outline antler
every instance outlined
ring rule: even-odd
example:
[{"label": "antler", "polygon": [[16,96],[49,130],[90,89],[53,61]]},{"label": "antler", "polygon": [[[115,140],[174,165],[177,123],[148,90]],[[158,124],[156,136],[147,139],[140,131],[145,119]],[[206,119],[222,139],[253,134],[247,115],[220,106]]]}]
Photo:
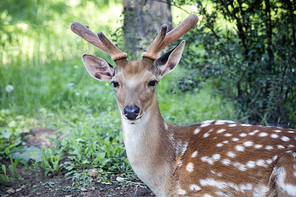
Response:
[{"label": "antler", "polygon": [[198,17],[197,16],[192,14],[187,17],[184,21],[171,31],[167,34],[166,33],[167,29],[166,24],[162,26],[159,34],[148,48],[146,52],[141,55],[145,57],[155,60],[157,59],[157,54],[165,47],[171,43],[175,41],[181,37],[186,33],[192,28],[195,26],[198,21]]},{"label": "antler", "polygon": [[127,54],[122,52],[101,32],[98,32],[98,36],[90,30],[85,26],[78,22],[73,22],[70,27],[72,31],[84,39],[91,44],[99,48],[110,55],[113,61],[114,61],[128,57],[127,56]]}]

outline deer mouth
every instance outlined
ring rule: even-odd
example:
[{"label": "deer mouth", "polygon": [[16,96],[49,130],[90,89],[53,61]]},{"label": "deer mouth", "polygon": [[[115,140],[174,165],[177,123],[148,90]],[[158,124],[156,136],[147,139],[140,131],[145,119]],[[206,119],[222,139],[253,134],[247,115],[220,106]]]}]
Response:
[{"label": "deer mouth", "polygon": [[137,124],[140,120],[140,119],[146,114],[144,113],[139,114],[136,118],[132,119],[129,119],[123,112],[122,115],[123,116],[126,121],[127,119],[127,123],[132,124]]}]

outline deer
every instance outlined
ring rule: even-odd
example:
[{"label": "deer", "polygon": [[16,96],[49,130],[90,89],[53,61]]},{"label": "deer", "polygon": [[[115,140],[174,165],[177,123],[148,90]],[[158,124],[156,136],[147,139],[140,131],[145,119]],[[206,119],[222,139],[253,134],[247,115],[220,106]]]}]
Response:
[{"label": "deer", "polygon": [[151,44],[142,55],[142,61],[127,61],[127,54],[118,49],[101,31],[95,34],[87,27],[78,22],[73,22],[70,27],[72,31],[85,40],[110,55],[116,66],[110,64],[102,58],[83,53],[82,60],[89,74],[96,80],[109,82],[113,85],[121,118],[124,144],[129,162],[137,176],[159,197],[192,196],[252,196],[257,197],[296,196],[296,129],[252,125],[228,120],[208,120],[195,124],[183,126],[174,125],[165,121],[160,112],[156,94],[156,87],[160,80],[175,69],[181,58],[185,44],[184,39],[175,48],[158,57],[161,50],[184,35],[197,24],[199,18],[195,15],[189,15],[185,20],[167,34],[167,25],[161,26],[159,33]]}]

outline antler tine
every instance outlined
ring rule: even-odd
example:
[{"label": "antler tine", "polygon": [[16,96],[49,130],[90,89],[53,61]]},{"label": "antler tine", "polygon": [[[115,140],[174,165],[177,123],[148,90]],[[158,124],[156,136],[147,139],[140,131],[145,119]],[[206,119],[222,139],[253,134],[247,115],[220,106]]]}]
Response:
[{"label": "antler tine", "polygon": [[[148,48],[147,51],[142,54],[143,57],[147,57],[151,59],[154,59],[155,54],[154,54],[158,49],[163,42],[164,38],[165,39],[167,32],[167,27],[166,25],[162,25],[161,29],[158,35],[152,43]],[[157,57],[157,54],[156,55]]]},{"label": "antler tine", "polygon": [[[155,48],[155,50],[154,51],[150,51],[151,46],[148,48],[147,52],[143,53],[142,57],[147,57],[152,59],[155,60],[157,59],[157,54],[164,48],[171,43],[175,41],[181,37],[186,33],[192,28],[195,26],[198,21],[198,17],[196,15],[192,14],[193,15],[190,15],[181,23],[175,28],[167,34],[166,34],[165,38],[159,46],[160,47]],[[151,45],[153,45],[154,41],[153,43]],[[149,50],[149,54],[148,52]]]},{"label": "antler tine", "polygon": [[[85,26],[78,22],[73,22],[70,27],[72,31],[84,39],[91,44],[99,48],[111,56],[112,60],[115,61],[119,59],[125,58],[127,57],[126,53],[121,52],[110,40],[109,43],[114,46],[110,48],[110,44],[107,46],[104,45],[95,33],[94,33]],[[107,40],[109,39],[105,37]]]},{"label": "antler tine", "polygon": [[102,43],[109,49],[112,54],[111,56],[114,61],[119,60],[117,59],[122,59],[127,57],[127,55],[128,54],[124,53],[117,48],[103,33],[104,32],[99,31],[98,34],[97,34]]}]

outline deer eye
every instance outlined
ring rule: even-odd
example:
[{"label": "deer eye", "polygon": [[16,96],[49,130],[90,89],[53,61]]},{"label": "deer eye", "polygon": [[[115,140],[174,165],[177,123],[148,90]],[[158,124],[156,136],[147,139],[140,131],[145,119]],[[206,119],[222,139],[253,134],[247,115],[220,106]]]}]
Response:
[{"label": "deer eye", "polygon": [[158,82],[159,81],[153,80],[149,82],[148,85],[149,86],[154,87]]},{"label": "deer eye", "polygon": [[114,88],[119,87],[119,83],[115,81],[111,81],[111,85],[112,84]]}]

